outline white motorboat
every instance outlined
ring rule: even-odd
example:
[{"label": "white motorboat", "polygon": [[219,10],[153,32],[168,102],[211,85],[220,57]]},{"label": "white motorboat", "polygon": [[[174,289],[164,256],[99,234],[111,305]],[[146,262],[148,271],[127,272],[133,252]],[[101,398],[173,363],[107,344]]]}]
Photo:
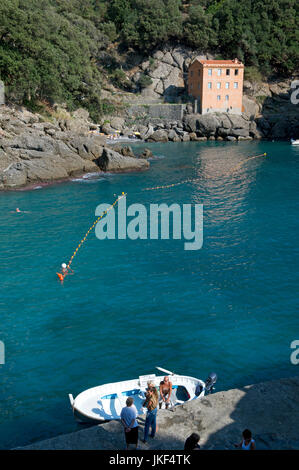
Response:
[{"label": "white motorboat", "polygon": [[291,144],[294,145],[299,145],[299,139],[291,139]]},{"label": "white motorboat", "polygon": [[[134,404],[137,408],[138,414],[144,414],[145,410],[143,406],[148,381],[152,381],[158,388],[165,375],[157,376],[154,374],[140,376],[136,379],[112,383],[102,385],[88,389],[79,394],[75,399],[69,393],[69,397],[75,418],[83,422],[102,422],[110,420],[119,420],[121,411],[126,404],[126,399],[131,395],[134,399]],[[170,380],[172,383],[171,408],[189,401],[203,397],[206,394],[211,392],[218,376],[214,373],[210,374],[206,382],[193,377],[176,374],[158,367],[156,368],[170,375]]]}]

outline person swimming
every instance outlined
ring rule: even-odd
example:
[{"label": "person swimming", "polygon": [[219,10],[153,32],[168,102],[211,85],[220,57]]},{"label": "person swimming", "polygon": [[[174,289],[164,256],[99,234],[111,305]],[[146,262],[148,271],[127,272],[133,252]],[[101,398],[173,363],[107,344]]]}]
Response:
[{"label": "person swimming", "polygon": [[23,211],[18,208],[18,207],[13,211],[9,211],[12,213],[29,213],[29,211]]},{"label": "person swimming", "polygon": [[69,267],[65,264],[67,263],[62,263],[61,268],[62,266],[62,274],[65,276],[71,274],[71,275],[75,273],[74,272],[70,266]]},{"label": "person swimming", "polygon": [[61,268],[61,272],[56,274],[62,283],[64,279],[67,275],[71,275],[75,273],[74,272],[70,267],[71,266],[67,266],[66,263],[62,263]]}]

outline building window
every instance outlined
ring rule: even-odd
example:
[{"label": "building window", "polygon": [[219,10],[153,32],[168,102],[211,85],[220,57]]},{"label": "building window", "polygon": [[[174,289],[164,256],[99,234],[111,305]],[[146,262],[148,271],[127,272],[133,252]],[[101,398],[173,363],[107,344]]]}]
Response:
[{"label": "building window", "polygon": [[212,89],[212,82],[208,82],[208,89]]},{"label": "building window", "polygon": [[229,76],[230,74],[230,69],[226,69],[226,75]]},{"label": "building window", "polygon": [[208,75],[211,76],[212,76],[212,69],[208,69]]},{"label": "building window", "polygon": [[190,71],[190,75],[192,78],[193,74],[193,71]]},{"label": "building window", "polygon": [[217,70],[217,75],[220,76],[221,76],[222,70],[220,69]]},{"label": "building window", "polygon": [[229,89],[229,82],[226,82],[225,87],[227,89]]},{"label": "building window", "polygon": [[237,89],[238,87],[238,82],[234,82],[234,88]]},{"label": "building window", "polygon": [[226,101],[230,100],[229,99],[229,95],[226,95],[225,98]]},{"label": "building window", "polygon": [[200,90],[200,83],[198,83],[198,90]]},{"label": "building window", "polygon": [[193,86],[192,82],[190,85],[190,90],[192,90]]},{"label": "building window", "polygon": [[200,76],[201,72],[200,68],[198,71],[198,75]]},{"label": "building window", "polygon": [[221,89],[221,82],[217,82],[217,89]]},{"label": "building window", "polygon": [[238,75],[239,71],[239,69],[235,69],[235,75]]},{"label": "building window", "polygon": [[221,97],[220,95],[217,95],[217,101],[220,101]]}]

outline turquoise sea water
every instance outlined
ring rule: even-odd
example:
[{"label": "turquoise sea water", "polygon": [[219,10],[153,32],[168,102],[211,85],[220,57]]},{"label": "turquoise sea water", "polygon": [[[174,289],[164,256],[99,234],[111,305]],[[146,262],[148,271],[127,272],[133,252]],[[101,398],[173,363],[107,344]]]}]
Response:
[{"label": "turquoise sea water", "polygon": [[[298,283],[298,181],[299,150],[286,143],[255,142],[234,144],[210,143],[151,144],[151,150],[160,157],[152,162],[149,172],[105,176],[94,180],[79,180],[30,191],[4,193],[0,195],[0,213],[1,313],[0,340],[6,344],[6,363],[0,367],[0,448],[9,448],[81,428],[73,419],[68,399],[68,392],[76,396],[80,391],[102,383],[122,380],[153,372],[155,365],[204,379],[212,370],[218,373],[218,391],[269,379],[298,374],[299,368],[290,363],[290,342],[299,337],[298,305],[296,294]],[[183,240],[98,240],[93,232],[74,260],[75,275],[60,285],[55,274],[62,262],[67,261],[93,220],[96,206],[102,202],[111,203],[123,191],[128,192],[127,203],[143,203],[204,203],[204,245],[200,251],[183,251]],[[199,181],[159,191],[141,192],[141,188],[172,183],[196,177]],[[229,171],[246,157],[266,152],[269,156],[248,161],[233,174]],[[9,213],[17,207],[31,212],[24,214]]]}]

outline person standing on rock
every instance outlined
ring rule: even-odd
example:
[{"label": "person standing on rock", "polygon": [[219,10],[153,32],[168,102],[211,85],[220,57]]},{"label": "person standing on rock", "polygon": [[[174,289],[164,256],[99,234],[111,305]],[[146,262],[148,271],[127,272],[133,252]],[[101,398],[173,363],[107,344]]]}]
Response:
[{"label": "person standing on rock", "polygon": [[240,444],[235,444],[235,447],[240,448],[243,450],[255,450],[256,448],[255,441],[256,440],[252,439],[252,434],[250,430],[249,429],[245,429],[242,434],[243,438]]},{"label": "person standing on rock", "polygon": [[168,376],[165,376],[163,381],[160,382],[160,399],[159,408],[161,409],[163,403],[164,401],[166,409],[168,409],[170,403],[170,399],[172,391],[172,384],[170,381]]},{"label": "person standing on rock", "polygon": [[137,414],[138,416],[137,410],[134,404],[134,400],[132,397],[128,397],[126,401],[126,407],[122,408],[121,415],[121,422],[124,428],[126,444],[126,450],[129,450],[129,445],[134,445],[137,450],[138,438],[138,428],[139,428],[137,420]]},{"label": "person standing on rock", "polygon": [[144,403],[143,402],[143,407],[147,408],[146,420],[145,422],[143,443],[146,443],[148,438],[150,427],[151,431],[150,437],[154,439],[155,435],[157,426],[156,424],[157,410],[159,399],[158,393],[155,386],[153,382],[148,382],[148,389],[146,393],[146,399]]}]

